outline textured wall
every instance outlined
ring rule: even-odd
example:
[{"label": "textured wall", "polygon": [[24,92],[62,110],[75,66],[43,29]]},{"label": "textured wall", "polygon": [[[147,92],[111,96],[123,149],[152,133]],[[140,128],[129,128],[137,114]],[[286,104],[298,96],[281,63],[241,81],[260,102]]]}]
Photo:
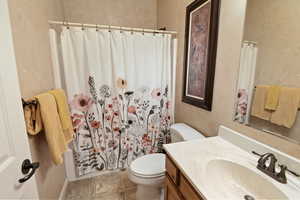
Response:
[{"label": "textured wall", "polygon": [[[63,15],[61,7],[60,0],[9,0],[10,13],[11,17],[14,42],[16,57],[18,71],[20,83],[21,91],[23,97],[30,97],[39,93],[50,89],[54,87],[52,72],[48,34],[48,19],[54,19],[61,20]],[[43,132],[39,135],[34,137],[29,137],[30,146],[32,155],[34,161],[39,161],[41,165],[36,175],[37,184],[40,198],[43,199],[57,199],[65,179],[65,173],[64,166],[53,166]]]},{"label": "textured wall", "polygon": [[186,6],[193,0],[158,0],[158,27],[166,26],[168,29],[178,31],[179,47],[178,51],[177,80],[175,117],[177,122],[184,122],[201,131],[207,135],[212,136],[217,135],[218,125],[224,125],[251,137],[259,141],[279,149],[293,156],[300,158],[300,146],[245,126],[240,125],[232,121],[235,95],[235,91],[239,65],[240,50],[243,33],[243,29],[245,14],[246,0],[222,0],[219,32],[217,60],[216,68],[213,107],[213,111],[209,112],[190,105],[186,104],[181,101],[182,94],[183,64],[184,41],[185,19],[185,12]]},{"label": "textured wall", "polygon": [[300,39],[299,35],[300,31],[299,21],[300,15],[300,4],[299,0],[289,0],[283,4],[281,0],[252,0],[248,2],[245,26],[245,34],[244,39],[258,42],[258,50],[259,48],[257,64],[256,84],[274,84],[300,87],[300,69],[299,65],[300,61]]},{"label": "textured wall", "polygon": [[83,0],[63,0],[66,16],[66,20],[72,22],[84,23],[99,24],[121,26],[143,28],[156,28],[157,22],[157,0]]},{"label": "textured wall", "polygon": [[[300,16],[300,4],[299,0],[289,0],[283,4],[281,0],[252,0],[248,2],[246,18],[244,39],[250,41],[254,41],[258,43],[258,52],[255,84],[280,85],[295,87],[300,87],[300,69],[299,65],[300,61],[300,39],[299,35],[300,31],[299,21],[298,20]],[[251,126],[259,127],[260,129],[265,128],[274,132],[282,134],[300,142],[300,115],[298,115],[295,125],[290,129],[274,125],[264,120],[256,119],[251,120]]]}]

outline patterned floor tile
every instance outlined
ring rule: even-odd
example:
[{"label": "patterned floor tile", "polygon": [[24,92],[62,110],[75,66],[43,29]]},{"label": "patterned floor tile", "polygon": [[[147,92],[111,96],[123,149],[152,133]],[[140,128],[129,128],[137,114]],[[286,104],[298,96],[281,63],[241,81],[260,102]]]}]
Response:
[{"label": "patterned floor tile", "polygon": [[131,188],[136,188],[137,186],[136,184],[129,180],[128,176],[128,172],[127,171],[123,171],[121,172],[120,173],[121,177],[121,181],[124,188],[124,190],[133,189]]},{"label": "patterned floor tile", "polygon": [[91,197],[92,191],[92,183],[91,179],[87,179],[83,180],[72,182],[69,183],[68,186],[66,194],[66,200],[71,200],[84,199],[88,199]]},{"label": "patterned floor tile", "polygon": [[131,188],[133,189],[126,190],[124,193],[125,199],[123,200],[136,200],[136,192],[137,188]]},{"label": "patterned floor tile", "polygon": [[110,173],[99,176],[92,179],[92,188],[93,188],[92,192],[92,196],[95,197],[103,196],[104,195],[117,193],[123,191],[123,189],[121,181],[121,177],[120,173],[118,173],[112,172],[114,173]]},{"label": "patterned floor tile", "polygon": [[125,198],[124,193],[120,192],[122,193],[110,193],[102,195],[92,198],[92,200],[125,200]]},{"label": "patterned floor tile", "polygon": [[65,200],[136,200],[135,196],[136,190],[136,185],[128,179],[128,175],[126,171],[121,171],[119,172],[112,172],[88,179],[72,182],[70,182],[67,189],[66,196]]}]

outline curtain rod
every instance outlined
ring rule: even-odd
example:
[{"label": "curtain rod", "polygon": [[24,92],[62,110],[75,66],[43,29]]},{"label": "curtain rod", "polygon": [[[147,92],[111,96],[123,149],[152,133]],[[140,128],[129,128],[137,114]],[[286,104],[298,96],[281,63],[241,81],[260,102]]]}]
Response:
[{"label": "curtain rod", "polygon": [[51,21],[51,20],[47,22],[52,25],[61,25],[65,26],[84,27],[94,28],[105,29],[112,29],[116,30],[129,31],[149,33],[154,33],[171,34],[175,35],[178,33],[174,31],[170,31],[156,30],[151,29],[133,28],[117,26],[102,25],[92,24],[88,24],[74,23],[59,21]]},{"label": "curtain rod", "polygon": [[252,44],[257,45],[258,43],[259,42],[249,41],[245,40],[244,43]]}]

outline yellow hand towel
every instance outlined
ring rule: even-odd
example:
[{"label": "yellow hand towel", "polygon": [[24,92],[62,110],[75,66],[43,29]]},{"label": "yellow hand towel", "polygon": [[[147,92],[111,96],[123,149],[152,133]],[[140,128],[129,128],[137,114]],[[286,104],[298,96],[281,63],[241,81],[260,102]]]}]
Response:
[{"label": "yellow hand towel", "polygon": [[265,109],[272,110],[270,111],[274,111],[276,110],[278,105],[280,92],[281,88],[280,86],[270,86],[270,88],[268,90],[267,98],[265,106]]},{"label": "yellow hand towel", "polygon": [[40,105],[41,115],[45,132],[46,139],[48,144],[48,147],[52,156],[53,162],[57,165],[62,163],[63,161],[62,154],[66,151],[67,147],[67,143],[66,143],[61,123],[58,113],[55,99],[51,94],[47,93],[42,93],[44,94],[37,95],[36,98],[37,98]]},{"label": "yellow hand towel", "polygon": [[[43,127],[40,110],[40,106],[38,103],[35,107],[35,105],[26,105],[24,108],[24,115],[27,132],[27,133],[31,135],[35,135],[41,132],[43,128]],[[29,99],[28,101],[32,101],[36,100],[34,97],[33,99]]]},{"label": "yellow hand towel", "polygon": [[271,122],[275,124],[289,128],[290,128],[294,125],[296,118],[299,106],[300,98],[300,89],[298,88],[294,88],[282,87],[280,94],[278,106],[276,110],[272,114],[271,118]]},{"label": "yellow hand towel", "polygon": [[268,93],[269,86],[263,85],[258,85],[256,88],[253,100],[252,106],[251,115],[256,117],[262,119],[269,121],[271,117],[271,111],[265,109],[265,104],[267,96],[267,91]]},{"label": "yellow hand towel", "polygon": [[71,116],[68,105],[66,96],[64,90],[60,89],[55,89],[57,90],[53,90],[49,91],[50,94],[54,96],[55,100],[56,100],[58,113],[60,118],[64,134],[66,142],[69,143],[73,138],[74,132],[72,123],[71,119],[70,115]]}]

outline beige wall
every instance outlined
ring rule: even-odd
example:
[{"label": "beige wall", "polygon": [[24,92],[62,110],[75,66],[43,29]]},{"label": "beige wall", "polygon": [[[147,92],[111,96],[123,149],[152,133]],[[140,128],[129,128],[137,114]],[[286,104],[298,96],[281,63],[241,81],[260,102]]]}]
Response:
[{"label": "beige wall", "polygon": [[211,113],[193,106],[186,104],[181,101],[182,90],[183,66],[184,39],[185,19],[185,8],[193,0],[158,0],[158,27],[166,26],[169,29],[178,31],[179,47],[178,52],[177,81],[175,117],[177,122],[185,122],[209,136],[216,135],[219,125],[224,125],[264,143],[279,149],[293,156],[300,158],[300,146],[288,142],[278,138],[239,124],[232,121],[237,74],[239,66],[240,48],[243,35],[243,29],[245,14],[246,0],[223,0],[221,7],[218,48],[214,90],[213,109]]},{"label": "beige wall", "polygon": [[[251,0],[248,4],[245,25],[245,29],[244,40],[253,41],[258,42],[258,52],[255,85],[279,85],[295,87],[300,87],[300,37],[299,38],[300,30],[299,22],[300,14],[300,4],[299,0],[288,0],[283,4],[281,0]],[[274,125],[267,121],[256,118],[250,119],[251,126],[261,129],[265,128],[274,132],[279,133],[300,142],[300,115],[298,115],[295,125],[290,129]]]},{"label": "beige wall", "polygon": [[[50,54],[48,35],[48,19],[54,19],[61,20],[63,15],[61,7],[60,0],[9,0],[10,13],[11,17],[14,42],[19,77],[22,96],[26,98],[50,89],[54,87],[54,83],[52,73]],[[64,166],[53,166],[48,150],[47,144],[43,133],[34,137],[29,137],[30,146],[34,162],[35,161],[39,161],[41,165],[39,170],[37,171],[36,178],[38,186],[39,195],[41,199],[57,199],[65,179],[65,175]]]},{"label": "beige wall", "polygon": [[143,28],[149,28],[151,29],[156,28],[157,22],[157,0],[63,0],[66,16],[66,20],[72,22],[84,23],[99,24],[121,26]]},{"label": "beige wall", "polygon": [[300,14],[300,4],[299,0],[288,0],[284,3],[280,0],[250,0],[247,6],[247,12],[245,26],[245,35],[243,39],[258,42],[258,50],[259,48],[257,63],[256,84],[266,84],[271,85],[273,84],[300,87],[300,41],[300,36],[299,38],[300,30],[299,22]]}]

